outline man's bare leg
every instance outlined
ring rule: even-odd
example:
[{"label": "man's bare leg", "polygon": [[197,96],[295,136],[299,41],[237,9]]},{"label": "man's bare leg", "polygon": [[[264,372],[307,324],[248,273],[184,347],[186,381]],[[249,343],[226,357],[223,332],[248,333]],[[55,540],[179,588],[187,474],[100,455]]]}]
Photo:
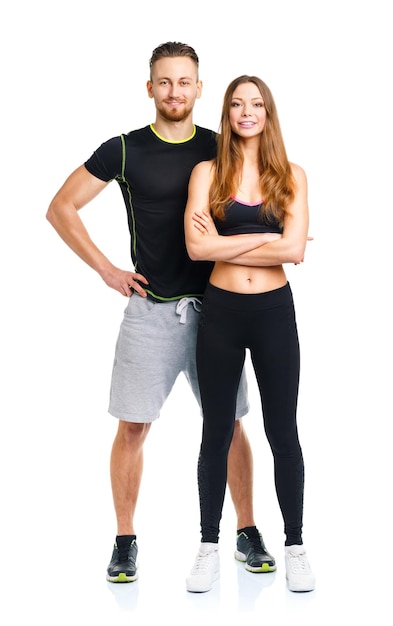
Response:
[{"label": "man's bare leg", "polygon": [[117,521],[117,534],[111,560],[107,569],[107,580],[114,583],[132,582],[137,579],[137,559],[138,549],[133,524],[135,511],[143,470],[143,445],[150,428],[150,424],[141,424],[119,421],[118,430],[113,443],[110,464],[110,469],[113,499]]},{"label": "man's bare leg", "polygon": [[119,420],[118,430],[112,448],[110,463],[110,469],[113,499],[117,522],[117,535],[135,535],[133,523],[135,510],[143,471],[143,444],[150,429],[151,423],[131,423]]},{"label": "man's bare leg", "polygon": [[237,516],[237,529],[255,525],[253,506],[253,460],[251,448],[247,435],[243,427],[242,419],[238,419],[235,423],[234,433],[228,456],[228,474],[227,481],[230,492]]},{"label": "man's bare leg", "polygon": [[255,525],[253,507],[253,460],[251,446],[242,424],[242,419],[235,421],[234,433],[228,457],[228,475],[227,480],[237,517],[237,529],[243,531],[237,535],[235,557],[245,563],[245,568],[252,572],[271,572],[275,570],[276,566],[274,558],[267,550],[262,537]]}]

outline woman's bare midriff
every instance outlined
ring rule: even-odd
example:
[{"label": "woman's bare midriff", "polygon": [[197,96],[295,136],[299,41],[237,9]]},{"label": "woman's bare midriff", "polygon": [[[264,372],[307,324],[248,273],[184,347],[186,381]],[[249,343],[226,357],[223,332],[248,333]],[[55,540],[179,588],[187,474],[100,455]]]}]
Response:
[{"label": "woman's bare midriff", "polygon": [[287,279],[282,265],[270,267],[254,267],[238,265],[224,262],[216,262],[210,277],[210,283],[219,288],[236,293],[249,294],[261,293],[277,289],[286,285]]}]

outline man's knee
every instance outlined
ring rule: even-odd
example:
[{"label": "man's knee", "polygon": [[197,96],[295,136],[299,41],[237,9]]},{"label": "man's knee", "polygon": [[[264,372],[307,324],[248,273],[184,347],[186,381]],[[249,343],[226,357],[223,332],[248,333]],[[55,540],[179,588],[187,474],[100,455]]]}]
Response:
[{"label": "man's knee", "polygon": [[124,444],[134,447],[139,447],[143,446],[143,444],[151,427],[151,423],[137,423],[120,420],[119,421],[117,437],[123,440]]},{"label": "man's knee", "polygon": [[245,429],[243,423],[243,419],[236,419],[235,422],[231,444],[231,448],[239,451],[240,453],[244,454],[245,452],[250,450],[250,443]]}]

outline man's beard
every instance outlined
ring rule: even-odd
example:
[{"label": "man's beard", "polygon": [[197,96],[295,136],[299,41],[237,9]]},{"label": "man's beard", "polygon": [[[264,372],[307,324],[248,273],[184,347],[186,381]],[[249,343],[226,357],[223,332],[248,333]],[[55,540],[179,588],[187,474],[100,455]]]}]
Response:
[{"label": "man's beard", "polygon": [[167,121],[179,122],[184,120],[189,117],[192,112],[192,107],[184,107],[180,110],[176,109],[169,109],[166,107],[159,106],[161,107],[157,107],[158,112],[160,113],[161,117]]}]

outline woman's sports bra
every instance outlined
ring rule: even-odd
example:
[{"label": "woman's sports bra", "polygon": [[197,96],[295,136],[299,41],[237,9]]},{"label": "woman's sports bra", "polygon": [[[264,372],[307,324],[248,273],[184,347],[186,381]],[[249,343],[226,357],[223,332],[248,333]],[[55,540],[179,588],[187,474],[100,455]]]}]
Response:
[{"label": "woman's sports bra", "polygon": [[267,219],[260,210],[264,201],[256,204],[250,204],[234,199],[234,202],[226,207],[225,212],[225,217],[223,220],[214,218],[214,220],[217,230],[220,235],[231,235],[242,234],[261,233],[265,232],[282,234],[283,228],[279,224],[277,220],[273,218]]}]

